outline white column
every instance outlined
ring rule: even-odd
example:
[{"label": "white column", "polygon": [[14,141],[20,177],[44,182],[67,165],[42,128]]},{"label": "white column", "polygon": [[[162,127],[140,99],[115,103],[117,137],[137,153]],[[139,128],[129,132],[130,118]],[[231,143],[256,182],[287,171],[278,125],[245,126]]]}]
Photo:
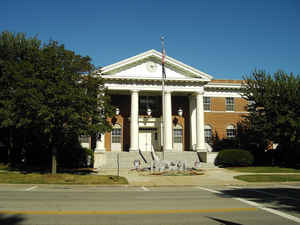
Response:
[{"label": "white column", "polygon": [[95,152],[105,152],[104,138],[105,138],[104,134],[101,134],[100,139],[97,139],[96,141],[96,145]]},{"label": "white column", "polygon": [[204,126],[204,113],[203,100],[203,96],[204,92],[197,92],[196,95],[196,131],[197,135],[196,142],[196,150],[199,151],[203,152],[206,151],[205,145]]},{"label": "white column", "polygon": [[97,169],[98,169],[105,165],[106,161],[105,154],[106,149],[105,151],[104,138],[104,134],[101,134],[101,138],[100,139],[96,141],[96,147],[94,153],[94,168]]},{"label": "white column", "polygon": [[171,92],[169,91],[165,91],[164,102],[165,106],[163,107],[164,109],[164,145],[163,150],[166,151],[172,151],[172,138],[173,134],[172,123],[172,111],[171,96]]},{"label": "white column", "polygon": [[139,149],[139,142],[138,144],[139,137],[139,133],[138,116],[138,112],[139,104],[138,97],[139,99],[138,90],[133,90],[131,93],[131,109],[130,128],[130,151],[138,151]]},{"label": "white column", "polygon": [[189,101],[190,119],[190,149],[192,150],[196,150],[196,117],[196,100],[194,95],[190,95],[192,96],[189,96]]}]

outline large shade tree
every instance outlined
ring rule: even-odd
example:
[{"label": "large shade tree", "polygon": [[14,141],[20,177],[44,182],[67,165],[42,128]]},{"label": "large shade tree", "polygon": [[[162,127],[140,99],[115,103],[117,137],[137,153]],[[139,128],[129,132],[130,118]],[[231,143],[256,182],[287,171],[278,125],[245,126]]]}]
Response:
[{"label": "large shade tree", "polygon": [[249,101],[248,111],[251,113],[246,117],[250,132],[258,137],[263,137],[269,140],[270,142],[279,144],[279,150],[283,153],[281,161],[290,165],[295,165],[297,162],[297,155],[300,156],[300,79],[299,75],[288,74],[282,71],[278,71],[273,75],[267,74],[263,71],[254,71],[251,76],[245,77],[244,94],[245,98]]},{"label": "large shade tree", "polygon": [[17,34],[5,31],[0,34],[0,127],[9,129],[10,136],[10,148],[12,149],[14,144],[13,135],[17,130],[25,137],[29,135],[28,131],[41,134],[52,153],[52,173],[56,173],[56,156],[57,152],[63,144],[65,139],[70,135],[89,135],[98,137],[103,133],[111,128],[106,118],[112,115],[113,109],[105,92],[102,78],[98,74],[93,74],[94,68],[89,57],[83,57],[67,49],[62,45],[55,41],[50,41],[42,45],[41,41],[36,37],[31,37],[27,38],[25,34],[21,33]]}]

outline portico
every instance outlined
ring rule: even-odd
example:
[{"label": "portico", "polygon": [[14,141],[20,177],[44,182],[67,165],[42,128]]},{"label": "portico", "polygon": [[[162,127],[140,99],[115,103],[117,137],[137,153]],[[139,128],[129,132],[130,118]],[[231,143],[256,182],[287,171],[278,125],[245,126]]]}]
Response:
[{"label": "portico", "polygon": [[[211,80],[211,76],[186,65],[170,57],[166,57],[166,76],[164,90],[162,92],[161,71],[161,53],[151,50],[144,53],[103,68],[99,73],[104,78],[106,86],[110,95],[115,95],[130,96],[126,104],[121,107],[121,102],[117,102],[120,98],[112,102],[120,111],[120,115],[118,115],[123,121],[127,121],[130,128],[125,128],[126,124],[122,124],[118,123],[122,131],[120,140],[123,140],[123,146],[116,151],[127,151],[132,152],[140,150],[143,151],[163,151],[167,152],[192,150],[199,151],[206,151],[204,133],[204,116],[203,103],[204,85]],[[148,103],[142,102],[141,98],[156,96],[158,97],[151,99],[153,107],[157,107],[156,111],[147,115],[146,109],[152,110]],[[102,151],[114,151],[117,149],[112,149],[112,145],[98,143],[101,147]],[[176,96],[186,96],[185,104],[187,107],[181,106],[176,100]],[[183,143],[184,136],[189,136],[188,143]],[[183,115],[178,115],[177,111],[184,108]],[[129,141],[125,140],[126,136],[123,132],[129,133]],[[101,140],[112,141],[112,137]],[[103,149],[103,145],[110,149]],[[178,108],[174,108],[177,104]],[[180,146],[180,139],[182,142]]]}]

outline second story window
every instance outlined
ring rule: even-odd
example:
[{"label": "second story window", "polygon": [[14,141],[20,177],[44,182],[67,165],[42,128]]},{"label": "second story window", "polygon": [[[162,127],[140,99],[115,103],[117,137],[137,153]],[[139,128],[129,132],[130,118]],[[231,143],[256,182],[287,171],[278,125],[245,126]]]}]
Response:
[{"label": "second story window", "polygon": [[226,97],[226,111],[234,111],[235,110],[234,99],[233,97]]},{"label": "second story window", "polygon": [[204,103],[204,111],[211,111],[211,98],[209,97],[204,97],[203,101]]}]

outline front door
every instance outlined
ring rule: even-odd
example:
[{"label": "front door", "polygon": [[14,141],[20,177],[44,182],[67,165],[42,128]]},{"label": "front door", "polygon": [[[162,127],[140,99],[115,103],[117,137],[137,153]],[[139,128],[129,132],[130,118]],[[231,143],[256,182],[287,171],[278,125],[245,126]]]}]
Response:
[{"label": "front door", "polygon": [[158,139],[157,128],[142,127],[140,128],[139,129],[139,147],[141,151],[147,151],[156,150],[158,147]]}]

